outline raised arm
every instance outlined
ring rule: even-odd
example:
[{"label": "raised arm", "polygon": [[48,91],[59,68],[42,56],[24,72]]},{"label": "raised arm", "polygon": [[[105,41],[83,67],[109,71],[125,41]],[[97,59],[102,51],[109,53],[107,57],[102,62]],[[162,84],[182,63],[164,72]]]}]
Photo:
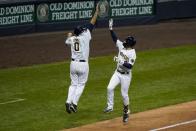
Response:
[{"label": "raised arm", "polygon": [[112,39],[114,42],[115,43],[116,43],[118,39],[114,31],[112,30],[110,30],[111,35]]},{"label": "raised arm", "polygon": [[97,5],[95,13],[94,14],[94,15],[90,21],[90,23],[86,25],[86,29],[87,27],[92,33],[92,31],[94,28],[95,24],[97,20],[99,10],[98,12],[98,7]]},{"label": "raised arm", "polygon": [[92,18],[90,22],[92,25],[96,25],[95,24],[97,20],[98,14],[99,13],[98,4],[96,7],[96,10],[93,17]]},{"label": "raised arm", "polygon": [[110,19],[109,22],[109,28],[111,35],[112,39],[114,42],[115,44],[117,42],[118,38],[114,31],[113,30],[113,19]]}]

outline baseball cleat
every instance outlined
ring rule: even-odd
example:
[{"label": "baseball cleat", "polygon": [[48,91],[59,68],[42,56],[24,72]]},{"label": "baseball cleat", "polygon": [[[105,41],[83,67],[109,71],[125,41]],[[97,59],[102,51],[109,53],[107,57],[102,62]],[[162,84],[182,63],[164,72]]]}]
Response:
[{"label": "baseball cleat", "polygon": [[123,112],[123,122],[125,123],[129,122],[128,121],[130,110],[126,111],[128,112]]},{"label": "baseball cleat", "polygon": [[123,113],[123,122],[126,123],[128,122],[129,114],[130,112],[128,104],[127,106],[124,106]]},{"label": "baseball cleat", "polygon": [[77,105],[76,105],[72,103],[70,106],[71,112],[72,110],[75,114],[77,111]]},{"label": "baseball cleat", "polygon": [[124,113],[123,116],[123,122],[126,123],[128,122],[129,114],[128,113]]},{"label": "baseball cleat", "polygon": [[67,113],[71,114],[71,107],[70,109],[71,105],[70,103],[67,103],[65,104]]},{"label": "baseball cleat", "polygon": [[113,111],[113,109],[111,108],[106,108],[105,110],[104,108],[104,113],[108,113]]}]

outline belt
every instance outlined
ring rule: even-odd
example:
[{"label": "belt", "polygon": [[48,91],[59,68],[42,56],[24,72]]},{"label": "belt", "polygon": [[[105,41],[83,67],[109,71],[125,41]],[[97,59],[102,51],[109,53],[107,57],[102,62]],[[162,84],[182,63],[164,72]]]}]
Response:
[{"label": "belt", "polygon": [[82,62],[86,62],[86,60],[77,60],[72,58],[72,61]]},{"label": "belt", "polygon": [[129,72],[123,72],[119,70],[116,71],[119,72],[121,74],[129,74]]}]

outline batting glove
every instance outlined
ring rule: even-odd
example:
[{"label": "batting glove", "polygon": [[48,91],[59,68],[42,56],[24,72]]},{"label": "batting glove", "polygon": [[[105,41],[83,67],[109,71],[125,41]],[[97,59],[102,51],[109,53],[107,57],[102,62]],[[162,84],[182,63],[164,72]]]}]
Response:
[{"label": "batting glove", "polygon": [[109,22],[109,29],[112,30],[113,30],[113,19],[110,19]]},{"label": "batting glove", "polygon": [[114,56],[113,60],[115,61],[113,62],[118,62],[119,60],[117,56]]}]

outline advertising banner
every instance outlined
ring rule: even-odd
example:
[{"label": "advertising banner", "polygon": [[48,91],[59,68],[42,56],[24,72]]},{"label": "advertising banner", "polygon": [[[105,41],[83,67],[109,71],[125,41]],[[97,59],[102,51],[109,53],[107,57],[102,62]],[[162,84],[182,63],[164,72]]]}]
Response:
[{"label": "advertising banner", "polygon": [[35,21],[35,5],[33,4],[29,4],[31,5],[19,5],[3,7],[0,6],[0,27],[3,26],[16,25],[27,24],[34,23]]},{"label": "advertising banner", "polygon": [[[23,24],[28,24],[36,22],[46,23],[74,21],[78,21],[91,18],[96,7],[96,2],[94,1],[67,1],[65,2],[60,2],[44,3],[24,5],[3,6],[2,8],[0,5],[0,26],[18,25]],[[108,17],[117,18],[135,16],[143,16],[154,15],[154,0],[100,0],[99,3],[99,9],[100,11],[99,16],[102,18]]]},{"label": "advertising banner", "polygon": [[110,16],[113,17],[122,17],[139,16],[145,16],[154,15],[154,0],[111,0],[109,1],[110,9]]},{"label": "advertising banner", "polygon": [[[13,34],[17,32],[23,33],[29,31],[34,32],[55,30],[66,29],[70,29],[78,24],[82,24],[92,18],[97,4],[99,9],[99,18],[98,16],[99,23],[99,27],[106,26],[107,19],[112,18],[118,19],[118,25],[137,23],[142,23],[149,22],[154,20],[155,22],[154,16],[156,15],[155,10],[155,0],[84,0],[29,0],[31,1],[24,0],[24,2],[17,2],[0,4],[0,36],[2,35]],[[129,22],[125,21],[129,19]]]},{"label": "advertising banner", "polygon": [[42,3],[38,5],[36,9],[37,19],[38,22],[58,22],[69,21],[73,21],[85,19],[88,19],[92,17],[93,11],[95,8],[95,1],[76,1],[78,2],[73,2],[55,3]]}]

